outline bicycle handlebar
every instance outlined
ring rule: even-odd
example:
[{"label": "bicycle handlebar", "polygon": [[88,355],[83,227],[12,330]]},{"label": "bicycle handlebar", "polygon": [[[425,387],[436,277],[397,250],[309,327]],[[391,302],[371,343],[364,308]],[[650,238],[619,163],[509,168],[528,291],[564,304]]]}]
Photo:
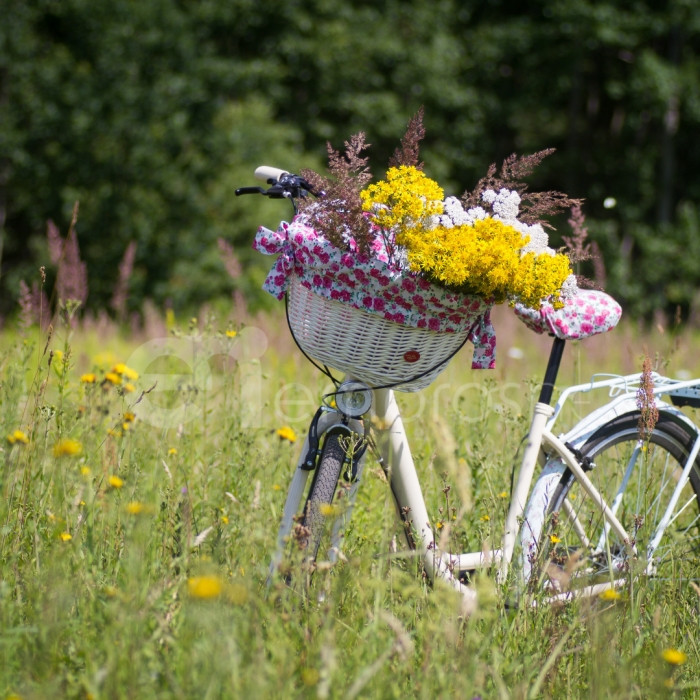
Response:
[{"label": "bicycle handlebar", "polygon": [[261,166],[256,169],[255,174],[256,179],[264,181],[271,186],[266,190],[261,187],[242,187],[235,190],[236,196],[251,194],[261,194],[272,199],[288,199],[292,202],[296,214],[297,209],[295,199],[305,198],[309,194],[319,197],[325,196],[325,192],[315,190],[313,186],[302,177],[281,169],[274,168],[269,166]]}]

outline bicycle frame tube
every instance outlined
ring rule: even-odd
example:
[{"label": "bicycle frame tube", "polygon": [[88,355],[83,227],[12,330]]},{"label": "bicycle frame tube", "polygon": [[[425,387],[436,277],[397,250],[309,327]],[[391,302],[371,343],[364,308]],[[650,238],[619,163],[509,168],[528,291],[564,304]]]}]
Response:
[{"label": "bicycle frame tube", "polygon": [[469,598],[474,599],[476,595],[473,590],[462,585],[452,573],[451,568],[437,550],[430,521],[401,417],[393,392],[387,389],[374,391],[373,412],[383,426],[379,439],[379,448],[387,468],[389,481],[396,504],[399,516],[405,524],[405,534],[410,548],[414,547],[421,557],[426,571],[431,579],[440,578],[444,580],[456,590]]},{"label": "bicycle frame tube", "polygon": [[546,423],[553,412],[553,408],[547,404],[538,402],[535,406],[534,413],[520,469],[507,516],[503,541],[500,579],[504,582],[512,558],[519,527],[519,520],[522,516],[525,508],[541,446]]}]

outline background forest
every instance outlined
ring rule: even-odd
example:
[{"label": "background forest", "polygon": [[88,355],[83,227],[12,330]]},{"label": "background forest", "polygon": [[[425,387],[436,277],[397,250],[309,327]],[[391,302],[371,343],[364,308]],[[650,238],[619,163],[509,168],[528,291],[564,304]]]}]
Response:
[{"label": "background forest", "polygon": [[[650,318],[661,311],[700,319],[700,226],[697,207],[700,202],[700,3],[694,0],[647,1],[381,0],[347,2],[342,0],[148,0],[3,0],[0,24],[0,206],[2,315],[13,309],[22,278],[30,284],[43,263],[52,277],[46,230],[50,218],[65,236],[75,199],[81,201],[77,236],[89,279],[88,310],[106,309],[119,281],[119,265],[130,243],[135,242],[135,259],[129,285],[129,313],[138,312],[147,298],[180,311],[238,290],[254,306],[268,303],[258,291],[267,265],[249,247],[258,223],[273,224],[290,213],[283,204],[233,196],[235,187],[252,183],[252,168],[263,163],[298,171],[301,166],[322,167],[327,139],[337,148],[352,132],[366,130],[375,174],[380,174],[414,110],[425,104],[427,135],[423,153],[427,171],[453,195],[473,186],[492,161],[553,146],[558,150],[542,166],[532,186],[559,189],[584,199],[590,232],[602,251],[606,290],[621,300],[629,314]],[[235,279],[228,275],[216,244],[220,237],[233,244],[245,271]]]}]

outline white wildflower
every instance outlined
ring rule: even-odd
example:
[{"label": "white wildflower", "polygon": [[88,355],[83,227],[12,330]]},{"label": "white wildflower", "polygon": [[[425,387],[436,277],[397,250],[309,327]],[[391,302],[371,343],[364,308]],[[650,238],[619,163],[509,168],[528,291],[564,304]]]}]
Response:
[{"label": "white wildflower", "polygon": [[521,253],[523,255],[531,252],[537,254],[547,252],[552,249],[548,249],[548,236],[543,227],[539,224],[529,225],[516,220],[506,222],[515,228],[524,236],[529,236],[530,240],[522,250]]},{"label": "white wildflower", "polygon": [[496,218],[506,222],[516,220],[519,212],[519,206],[521,199],[519,195],[516,191],[512,191],[502,188],[492,203],[492,208]]},{"label": "white wildflower", "polygon": [[566,278],[563,284],[561,289],[560,296],[562,300],[566,300],[571,298],[577,295],[578,291],[578,286],[576,277],[573,273]]},{"label": "white wildflower", "polygon": [[466,212],[466,223],[472,226],[474,225],[475,221],[480,220],[487,218],[488,214],[482,207],[479,206],[468,209]]},{"label": "white wildflower", "polygon": [[452,221],[453,225],[458,226],[467,223],[467,215],[459,199],[455,197],[447,197],[444,202],[444,212]]},{"label": "white wildflower", "polygon": [[488,189],[483,192],[481,196],[482,200],[490,204],[494,202],[497,196],[496,192],[492,189]]}]

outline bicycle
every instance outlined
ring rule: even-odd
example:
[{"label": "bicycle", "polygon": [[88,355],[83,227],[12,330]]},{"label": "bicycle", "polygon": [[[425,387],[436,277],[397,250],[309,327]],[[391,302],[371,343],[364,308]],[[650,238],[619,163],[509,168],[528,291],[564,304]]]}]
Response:
[{"label": "bicycle", "polygon": [[[640,376],[612,377],[565,389],[553,408],[552,396],[567,339],[581,339],[615,327],[620,309],[610,297],[599,292],[582,293],[581,299],[610,306],[616,312],[590,324],[588,309],[575,302],[559,312],[547,304],[538,312],[516,307],[516,312],[533,330],[554,336],[544,379],[534,410],[518,476],[513,485],[501,548],[455,555],[439,551],[393,390],[416,391],[429,384],[473,334],[411,333],[407,340],[401,325],[317,296],[292,275],[285,298],[289,330],[302,353],[334,382],[336,390],[328,394],[312,419],[288,493],[270,573],[277,571],[293,529],[305,548],[306,562],[314,566],[341,476],[350,484],[345,511],[334,517],[328,556],[333,563],[341,556],[343,533],[349,521],[369,449],[374,452],[388,480],[408,547],[419,557],[430,580],[441,579],[471,600],[476,593],[464,583],[466,575],[484,567],[497,567],[499,581],[506,582],[512,562],[518,562],[518,591],[526,585],[545,591],[545,601],[596,595],[621,586],[641,567],[647,575],[657,574],[665,565],[661,554],[674,552],[670,544],[659,546],[669,526],[686,513],[684,535],[697,525],[700,514],[689,521],[687,511],[700,493],[700,431],[674,404],[658,403],[660,419],[646,441],[640,440],[637,427],[639,415],[634,392]],[[278,169],[260,167],[255,176],[271,186],[240,188],[235,194],[258,194],[291,200],[297,214],[296,200],[310,194],[321,197],[303,178]],[[552,429],[566,401],[575,393],[608,388],[612,401],[583,419],[567,434],[556,437]],[[655,396],[666,395],[680,405],[700,406],[700,380],[678,382],[655,375]],[[653,465],[657,454],[666,460],[660,479]],[[654,530],[646,539],[644,525],[653,510]],[[376,441],[370,430],[369,415],[381,426]],[[402,360],[413,368],[408,377],[395,369]],[[334,378],[328,366],[347,372],[342,382]],[[532,487],[538,461],[544,468]],[[646,543],[645,555],[639,554],[642,541]],[[678,465],[668,471],[671,458]],[[672,479],[674,488],[664,496]]]}]

